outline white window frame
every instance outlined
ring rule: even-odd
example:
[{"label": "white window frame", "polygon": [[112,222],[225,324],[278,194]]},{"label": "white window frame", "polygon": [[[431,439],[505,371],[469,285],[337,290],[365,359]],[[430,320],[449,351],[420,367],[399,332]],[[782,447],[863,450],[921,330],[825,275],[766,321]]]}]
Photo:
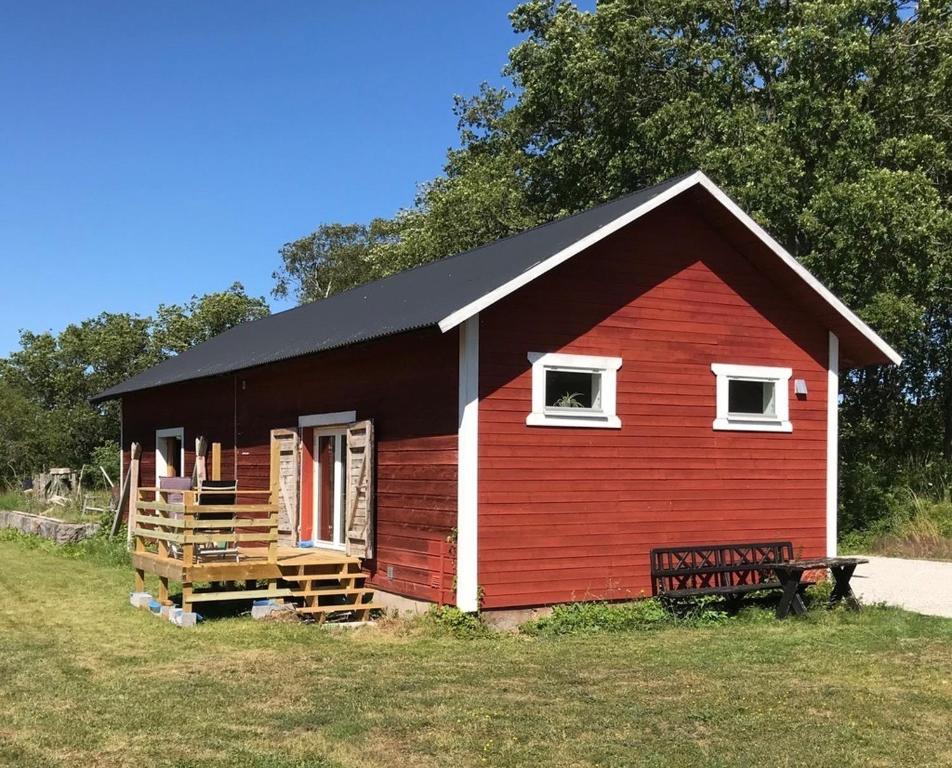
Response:
[{"label": "white window frame", "polygon": [[[727,364],[713,363],[710,368],[716,377],[716,417],[713,423],[713,430],[792,432],[793,428],[789,416],[789,381],[792,375],[792,369],[788,368]],[[731,380],[738,380],[774,383],[774,415],[733,414],[729,412],[729,384]]]},{"label": "white window frame", "polygon": [[168,466],[167,460],[163,453],[159,448],[161,440],[165,438],[178,438],[181,445],[179,460],[179,477],[185,477],[185,450],[184,427],[157,429],[155,435],[156,440],[155,445],[155,456],[156,486],[158,486],[158,479],[165,476]]},{"label": "white window frame", "polygon": [[344,425],[351,424],[357,420],[355,410],[334,412],[325,413],[302,415],[298,419],[298,428],[318,427]]},{"label": "white window frame", "polygon": [[[526,424],[532,426],[576,427],[590,428],[621,428],[621,422],[616,412],[617,372],[622,364],[622,358],[556,353],[529,352],[527,356],[532,366],[532,410],[526,419]],[[600,392],[601,407],[599,411],[585,409],[580,413],[574,412],[581,409],[547,407],[545,403],[546,385],[546,373],[548,369],[567,370],[601,375]]]}]

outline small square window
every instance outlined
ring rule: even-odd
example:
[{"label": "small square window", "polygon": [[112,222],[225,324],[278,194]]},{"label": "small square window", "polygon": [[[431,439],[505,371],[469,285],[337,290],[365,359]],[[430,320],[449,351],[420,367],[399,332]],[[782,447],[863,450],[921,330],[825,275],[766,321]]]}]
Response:
[{"label": "small square window", "polygon": [[792,373],[790,368],[713,364],[712,370],[716,376],[716,416],[712,428],[719,430],[769,431],[790,432],[788,383]]},{"label": "small square window", "polygon": [[546,367],[545,374],[546,397],[545,402],[546,409],[584,409],[601,411],[601,372],[594,372],[567,370]]},{"label": "small square window", "polygon": [[728,414],[741,416],[748,415],[776,417],[775,400],[776,381],[758,381],[739,379],[728,379]]},{"label": "small square window", "polygon": [[528,357],[532,365],[532,410],[526,420],[528,425],[545,426],[620,427],[620,421],[615,413],[616,372],[621,365],[621,359],[580,355],[529,353]]}]

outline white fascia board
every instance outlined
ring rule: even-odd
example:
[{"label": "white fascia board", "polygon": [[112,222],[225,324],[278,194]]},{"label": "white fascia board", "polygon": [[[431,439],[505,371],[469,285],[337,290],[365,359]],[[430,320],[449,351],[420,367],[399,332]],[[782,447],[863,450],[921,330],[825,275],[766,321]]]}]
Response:
[{"label": "white fascia board", "polygon": [[700,172],[696,172],[662,193],[614,220],[534,266],[502,285],[452,313],[439,322],[440,330],[445,333],[472,316],[588,248],[693,186],[699,182]]},{"label": "white fascia board", "polygon": [[700,184],[756,236],[812,289],[851,325],[896,365],[902,364],[902,357],[843,303],[761,227],[703,173],[698,172]]},{"label": "white fascia board", "polygon": [[450,314],[438,322],[440,330],[445,333],[479,312],[622,228],[696,185],[701,185],[792,270],[845,320],[857,330],[892,362],[899,366],[903,358],[859,318],[735,203],[702,172],[697,171],[655,197],[626,213],[498,287]]}]

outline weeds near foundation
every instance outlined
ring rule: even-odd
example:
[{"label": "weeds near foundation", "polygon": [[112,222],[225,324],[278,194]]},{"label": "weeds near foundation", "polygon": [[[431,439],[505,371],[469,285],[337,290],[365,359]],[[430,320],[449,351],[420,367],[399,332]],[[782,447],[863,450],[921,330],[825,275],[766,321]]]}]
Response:
[{"label": "weeds near foundation", "polygon": [[434,606],[418,618],[419,625],[427,634],[448,636],[460,639],[471,639],[491,636],[494,632],[483,620],[479,614],[466,613],[453,606]]}]

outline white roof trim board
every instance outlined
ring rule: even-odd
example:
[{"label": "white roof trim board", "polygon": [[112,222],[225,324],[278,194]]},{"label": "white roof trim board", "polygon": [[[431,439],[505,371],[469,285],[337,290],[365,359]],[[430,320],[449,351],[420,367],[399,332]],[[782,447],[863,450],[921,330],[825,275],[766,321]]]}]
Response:
[{"label": "white roof trim board", "polygon": [[518,289],[696,185],[701,186],[707,191],[843,318],[897,366],[902,363],[902,357],[847,307],[702,172],[697,171],[664,191],[539,263],[500,286],[439,320],[439,328],[445,333]]}]

